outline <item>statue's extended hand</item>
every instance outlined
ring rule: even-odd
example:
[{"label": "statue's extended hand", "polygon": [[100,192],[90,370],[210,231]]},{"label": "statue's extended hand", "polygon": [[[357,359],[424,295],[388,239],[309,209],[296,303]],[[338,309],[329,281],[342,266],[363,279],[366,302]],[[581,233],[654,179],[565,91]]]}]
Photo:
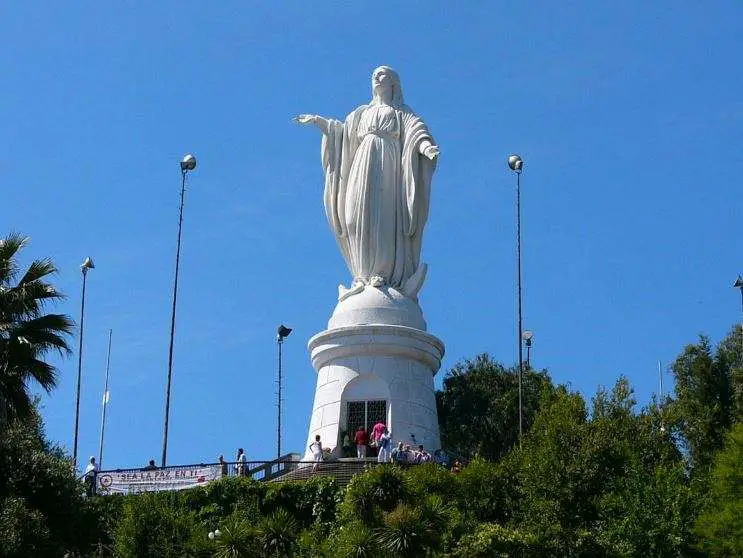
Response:
[{"label": "statue's extended hand", "polygon": [[317,117],[315,115],[307,114],[300,114],[292,119],[294,123],[305,124],[310,124],[314,123]]},{"label": "statue's extended hand", "polygon": [[423,154],[433,162],[440,154],[440,150],[438,146],[434,145],[429,145],[424,149]]}]

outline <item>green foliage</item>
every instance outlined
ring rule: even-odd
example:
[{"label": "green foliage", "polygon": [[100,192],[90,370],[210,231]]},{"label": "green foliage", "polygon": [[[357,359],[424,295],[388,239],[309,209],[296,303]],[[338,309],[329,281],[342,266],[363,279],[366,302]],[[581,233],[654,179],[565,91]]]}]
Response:
[{"label": "green foliage", "polygon": [[45,440],[41,425],[41,419],[34,411],[28,419],[14,421],[0,437],[0,513],[4,520],[0,525],[0,539],[8,543],[0,546],[0,556],[4,549],[22,548],[31,539],[37,556],[58,556],[67,551],[84,551],[94,542],[95,530],[89,528],[96,523],[83,497],[84,486],[76,479],[69,461],[63,453]]},{"label": "green foliage", "polygon": [[232,514],[220,524],[221,536],[215,539],[215,543],[216,550],[214,554],[216,558],[246,558],[260,555],[260,543],[258,531],[254,528],[251,525],[241,513],[237,512]]},{"label": "green foliage", "polygon": [[[437,403],[442,443],[447,450],[457,455],[469,458],[476,456],[495,461],[503,457],[518,442],[518,423],[512,419],[518,415],[518,369],[508,369],[492,360],[488,355],[482,354],[471,360],[467,360],[454,366],[445,377],[442,390],[437,393]],[[547,373],[525,370],[522,380],[524,427],[527,432],[541,405],[544,395],[552,391],[552,383]]]},{"label": "green foliage", "polygon": [[495,521],[506,521],[511,517],[518,495],[515,475],[507,468],[511,465],[507,460],[497,464],[480,459],[475,459],[458,475],[452,476],[457,482],[461,500],[466,503],[466,510],[478,521],[484,522]]},{"label": "green foliage", "polygon": [[43,514],[37,510],[29,509],[23,498],[7,498],[0,502],[0,542],[0,555],[9,558],[22,558],[30,555],[37,556],[51,556],[55,554],[55,545]]},{"label": "green foliage", "polygon": [[50,352],[57,352],[64,355],[70,352],[66,341],[73,328],[73,322],[65,315],[43,313],[46,303],[59,301],[63,296],[47,279],[57,271],[50,259],[36,260],[22,273],[16,259],[19,253],[29,243],[29,238],[12,233],[0,240],[0,431],[14,420],[32,419],[35,412],[33,402],[29,393],[29,384],[33,382],[49,392],[56,386],[56,369],[43,358]]},{"label": "green foliage", "polygon": [[338,485],[333,477],[312,477],[305,481],[299,481],[270,484],[266,491],[261,510],[264,515],[282,509],[290,511],[294,517],[298,519],[303,526],[308,526],[315,521],[324,522],[332,521],[335,517],[338,500]]},{"label": "green foliage", "polygon": [[341,526],[335,538],[331,541],[332,553],[329,554],[338,558],[373,558],[379,556],[380,552],[378,542],[374,533],[367,525],[360,521],[352,521]]},{"label": "green foliage", "polygon": [[714,457],[714,453],[722,447],[726,430],[730,428],[734,421],[734,402],[736,389],[733,385],[733,372],[730,352],[725,350],[724,344],[713,354],[711,343],[707,337],[702,336],[697,344],[687,345],[672,367],[675,378],[676,399],[670,409],[670,416],[677,425],[690,457],[690,463],[696,474],[706,475]]},{"label": "green foliage", "polygon": [[258,529],[258,536],[261,548],[264,556],[271,557],[280,558],[292,556],[296,548],[297,540],[297,536],[299,532],[299,524],[296,520],[290,513],[283,509],[278,509],[262,521]]},{"label": "green foliage", "polygon": [[707,505],[697,521],[694,530],[700,539],[699,546],[710,556],[716,557],[731,556],[743,556],[743,422],[730,431],[723,450],[717,454],[711,474],[710,489]]},{"label": "green foliage", "polygon": [[384,556],[395,557],[422,556],[430,549],[436,546],[438,539],[432,524],[422,513],[420,508],[410,506],[406,504],[400,504],[393,510],[385,514],[383,526],[378,530],[377,539]]},{"label": "green foliage", "polygon": [[492,557],[503,558],[529,557],[541,554],[543,549],[538,547],[537,540],[533,534],[516,529],[502,526],[495,523],[480,523],[475,531],[462,537],[456,549],[456,555],[471,558],[488,558]]},{"label": "green foliage", "polygon": [[120,519],[114,537],[115,556],[123,558],[134,558],[144,556],[156,556],[164,558],[187,556],[197,556],[206,552],[208,543],[206,528],[197,522],[195,513],[177,507],[177,495],[162,493],[146,493],[129,496],[124,503]]},{"label": "green foliage", "polygon": [[344,499],[340,507],[341,518],[345,522],[360,520],[369,525],[374,525],[380,522],[382,511],[392,511],[398,504],[412,501],[413,495],[407,477],[400,468],[392,465],[382,465],[354,477],[346,488]]}]

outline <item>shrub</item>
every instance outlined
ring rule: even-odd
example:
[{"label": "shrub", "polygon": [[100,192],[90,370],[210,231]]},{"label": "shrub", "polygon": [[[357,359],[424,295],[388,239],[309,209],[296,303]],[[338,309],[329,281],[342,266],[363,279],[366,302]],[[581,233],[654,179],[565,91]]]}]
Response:
[{"label": "shrub", "polygon": [[380,511],[392,511],[398,504],[412,502],[414,498],[407,478],[400,468],[390,465],[382,465],[374,468],[362,474],[356,475],[347,486],[344,498],[340,508],[341,517],[344,522],[362,520],[368,525],[378,524],[381,520]]},{"label": "shrub", "polygon": [[121,518],[114,536],[115,556],[123,558],[135,558],[143,556],[156,556],[164,558],[199,555],[204,552],[207,542],[207,530],[196,522],[195,513],[177,507],[177,498],[171,493],[146,493],[128,497],[124,503]]},{"label": "shrub", "polygon": [[325,522],[333,520],[335,516],[338,499],[339,488],[334,478],[326,477],[313,477],[305,481],[298,481],[278,483],[273,483],[268,486],[261,508],[262,514],[267,515],[280,509],[288,510],[303,526],[307,527],[316,521]]},{"label": "shrub", "polygon": [[264,556],[280,558],[291,556],[294,554],[299,530],[299,525],[296,520],[290,513],[283,509],[279,509],[263,520],[259,526],[258,531],[258,537]]},{"label": "shrub", "polygon": [[243,515],[238,512],[231,515],[220,523],[221,536],[215,540],[216,551],[214,555],[217,558],[246,558],[256,556],[260,554],[260,543],[257,530],[250,525]]},{"label": "shrub", "polygon": [[406,504],[399,504],[395,509],[384,516],[384,526],[379,529],[377,536],[381,550],[385,556],[396,557],[422,556],[429,549],[437,546],[438,539],[432,524],[421,512],[420,508],[414,508]]},{"label": "shrub", "polygon": [[510,558],[532,556],[541,553],[534,535],[512,528],[504,527],[494,523],[483,523],[478,525],[474,532],[462,537],[456,549],[456,555],[470,558],[491,557],[506,557]]}]

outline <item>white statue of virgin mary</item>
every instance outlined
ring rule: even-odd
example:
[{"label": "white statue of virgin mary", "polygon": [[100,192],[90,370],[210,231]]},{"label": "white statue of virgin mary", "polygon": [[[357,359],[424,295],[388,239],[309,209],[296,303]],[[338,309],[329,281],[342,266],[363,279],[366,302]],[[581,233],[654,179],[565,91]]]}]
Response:
[{"label": "white statue of virgin mary", "polygon": [[374,70],[372,77],[372,101],[349,114],[343,122],[315,115],[300,115],[294,119],[298,123],[315,125],[323,132],[322,161],[325,174],[324,206],[328,220],[353,279],[351,288],[338,287],[340,301],[368,287],[391,287],[408,297],[416,299],[426,274],[426,264],[420,262],[423,231],[428,216],[431,181],[439,151],[425,123],[405,104],[398,74],[386,65]]}]

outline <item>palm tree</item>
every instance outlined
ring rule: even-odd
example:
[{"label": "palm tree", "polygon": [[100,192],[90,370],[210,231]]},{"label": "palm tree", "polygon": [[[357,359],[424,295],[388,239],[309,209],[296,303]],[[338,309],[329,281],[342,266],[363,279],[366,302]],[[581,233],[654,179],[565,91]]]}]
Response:
[{"label": "palm tree", "polygon": [[46,279],[58,271],[50,259],[34,260],[22,275],[16,259],[20,250],[28,244],[29,238],[16,233],[12,233],[0,240],[0,428],[17,419],[23,420],[32,415],[33,404],[29,392],[29,382],[33,381],[49,393],[56,386],[57,372],[54,366],[43,360],[48,353],[55,351],[63,355],[71,353],[66,338],[72,334],[74,324],[68,316],[60,314],[47,314],[43,312],[47,303],[57,301],[65,297]]}]

